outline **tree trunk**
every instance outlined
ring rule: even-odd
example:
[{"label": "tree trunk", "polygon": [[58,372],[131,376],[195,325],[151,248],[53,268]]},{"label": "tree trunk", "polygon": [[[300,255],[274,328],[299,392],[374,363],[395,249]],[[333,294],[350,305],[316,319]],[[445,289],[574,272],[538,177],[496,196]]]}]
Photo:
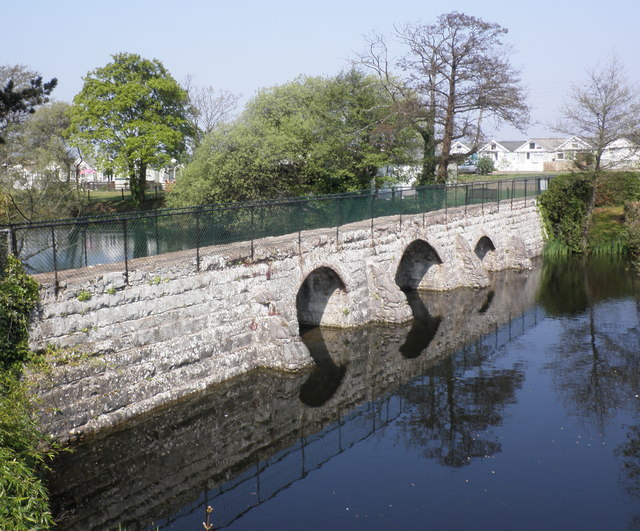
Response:
[{"label": "tree trunk", "polygon": [[435,182],[435,174],[437,162],[433,137],[433,134],[425,130],[421,129],[418,131],[423,140],[423,155],[422,168],[419,180],[419,185],[426,185]]},{"label": "tree trunk", "polygon": [[591,178],[591,191],[590,198],[583,224],[581,247],[583,253],[587,251],[589,240],[589,234],[592,223],[593,213],[595,209],[598,176],[599,172],[595,170]]},{"label": "tree trunk", "polygon": [[132,198],[134,205],[137,210],[143,210],[145,203],[146,168],[146,164],[140,163],[137,167],[133,164],[130,168],[130,186]]},{"label": "tree trunk", "polygon": [[438,167],[438,171],[437,180],[442,183],[446,183],[448,175],[448,165],[450,161],[450,153],[453,140],[455,115],[456,87],[455,81],[456,77],[456,67],[451,68],[449,87],[449,92],[447,100],[447,104],[442,144],[442,152]]}]

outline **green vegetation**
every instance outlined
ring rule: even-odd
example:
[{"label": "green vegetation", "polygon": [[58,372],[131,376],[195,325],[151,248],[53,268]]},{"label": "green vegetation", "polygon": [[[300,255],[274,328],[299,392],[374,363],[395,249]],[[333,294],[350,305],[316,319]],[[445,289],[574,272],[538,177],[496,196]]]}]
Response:
[{"label": "green vegetation", "polygon": [[186,139],[193,134],[192,123],[189,119],[188,95],[158,60],[147,60],[135,54],[120,53],[113,55],[112,62],[89,73],[85,78],[81,92],[75,96],[71,114],[70,134],[72,143],[94,153],[103,169],[126,172],[129,177],[132,198],[137,210],[145,206],[145,185],[147,168],[167,166],[173,157],[178,157],[186,151]]},{"label": "green vegetation", "polygon": [[9,256],[4,275],[0,283],[0,501],[0,529],[23,530],[49,528],[53,522],[48,506],[48,495],[42,479],[48,459],[52,457],[54,450],[46,443],[33,410],[27,387],[21,380],[22,365],[34,356],[28,348],[28,319],[38,300],[38,286],[25,272],[18,259]]},{"label": "green vegetation", "polygon": [[247,104],[245,111],[235,123],[219,125],[207,136],[196,150],[192,161],[183,171],[168,199],[170,206],[187,206],[199,204],[347,192],[370,188],[371,181],[377,179],[380,186],[382,179],[378,174],[379,168],[411,162],[416,140],[414,132],[386,110],[392,103],[389,96],[374,79],[354,70],[330,78],[303,77],[286,84],[263,90]]},{"label": "green vegetation", "polygon": [[582,244],[582,236],[585,224],[585,220],[591,195],[591,181],[583,176],[571,174],[558,176],[550,182],[549,189],[540,196],[538,203],[541,211],[546,232],[550,241],[555,241],[552,248],[558,253],[563,243],[569,253],[579,253],[585,251]]},{"label": "green vegetation", "polygon": [[[595,180],[592,175],[582,174],[563,175],[552,180],[548,190],[540,196],[539,204],[548,238],[544,253],[547,257],[586,253],[596,256],[626,255],[630,253],[636,255],[640,249],[640,217],[636,206],[640,196],[640,175],[632,172],[601,172]],[[596,182],[595,199],[596,207],[589,216],[592,188],[594,180]],[[587,237],[585,241],[584,235],[586,231]]]},{"label": "green vegetation", "polygon": [[481,157],[478,161],[477,166],[478,172],[482,175],[487,175],[491,173],[495,170],[494,163],[492,159],[488,157]]},{"label": "green vegetation", "polygon": [[82,291],[79,291],[76,297],[78,301],[83,302],[89,301],[92,297],[91,293],[85,290],[80,290]]}]

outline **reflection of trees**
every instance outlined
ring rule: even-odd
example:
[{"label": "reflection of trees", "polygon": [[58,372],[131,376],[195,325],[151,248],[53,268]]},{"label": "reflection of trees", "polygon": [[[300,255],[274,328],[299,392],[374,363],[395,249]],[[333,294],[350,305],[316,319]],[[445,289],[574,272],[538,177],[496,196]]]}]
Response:
[{"label": "reflection of trees", "polygon": [[454,356],[446,359],[425,374],[421,380],[403,388],[400,392],[405,399],[413,404],[410,414],[399,421],[409,444],[421,448],[425,457],[438,460],[443,465],[457,467],[470,463],[472,458],[493,455],[501,450],[501,445],[488,429],[501,425],[505,406],[514,402],[515,391],[522,385],[524,374],[519,367],[507,370],[493,368],[489,370],[481,365],[486,357],[480,345],[471,345]]},{"label": "reflection of trees", "polygon": [[[549,266],[549,274],[543,276],[541,303],[548,309],[565,309],[556,313],[572,318],[561,320],[564,328],[554,361],[547,366],[552,370],[557,391],[567,408],[586,422],[591,423],[603,437],[606,426],[620,408],[632,406],[638,408],[636,397],[640,388],[640,307],[637,280],[633,273],[624,270],[625,263],[579,262]],[[615,450],[614,454],[621,462],[621,480],[626,491],[632,498],[640,498],[640,425],[628,426],[627,440]],[[612,310],[606,304],[606,299],[614,297],[618,299],[634,296],[635,320],[626,324],[619,322],[612,323],[607,313]],[[567,301],[584,300],[581,317],[576,318],[576,309],[566,305]],[[552,290],[553,284],[544,282],[545,279],[566,279],[568,283],[559,282],[557,291]],[[632,519],[631,527],[640,529],[640,514]],[[580,292],[567,295],[567,290],[579,286]],[[564,299],[566,303],[557,303]]]},{"label": "reflection of trees", "polygon": [[[556,277],[580,276],[581,293],[573,296],[585,302],[582,318],[562,321],[565,327],[555,360],[547,366],[554,372],[556,387],[565,405],[583,418],[591,421],[602,435],[607,421],[623,403],[630,394],[636,392],[640,378],[640,360],[637,355],[640,346],[635,328],[624,332],[618,326],[609,330],[601,321],[599,313],[607,310],[597,305],[608,297],[633,294],[634,286],[633,277],[622,269],[622,264],[610,264],[605,270],[599,262],[588,263],[581,261],[564,268],[559,264],[554,267],[562,270]],[[547,293],[545,302],[552,307],[559,308],[552,300],[566,298],[565,290],[576,288],[576,281],[554,293]],[[575,315],[571,310],[568,315]]]}]

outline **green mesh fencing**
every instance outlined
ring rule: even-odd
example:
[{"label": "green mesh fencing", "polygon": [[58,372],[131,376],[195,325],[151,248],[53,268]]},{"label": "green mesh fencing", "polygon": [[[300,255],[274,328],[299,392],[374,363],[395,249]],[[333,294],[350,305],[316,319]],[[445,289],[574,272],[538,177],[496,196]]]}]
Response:
[{"label": "green mesh fencing", "polygon": [[171,253],[176,260],[186,261],[199,268],[203,247],[211,254],[217,247],[220,253],[240,259],[251,259],[263,239],[290,235],[300,239],[305,232],[326,229],[336,229],[353,223],[398,218],[474,205],[513,205],[514,201],[535,197],[547,188],[551,176],[539,177],[435,186],[386,188],[344,194],[222,205],[210,205],[181,209],[167,209],[119,216],[101,216],[27,224],[7,225],[0,227],[9,231],[12,253],[20,258],[30,274],[55,273],[57,282],[60,273],[70,277],[76,271],[89,267],[96,269],[127,270],[131,261]]}]

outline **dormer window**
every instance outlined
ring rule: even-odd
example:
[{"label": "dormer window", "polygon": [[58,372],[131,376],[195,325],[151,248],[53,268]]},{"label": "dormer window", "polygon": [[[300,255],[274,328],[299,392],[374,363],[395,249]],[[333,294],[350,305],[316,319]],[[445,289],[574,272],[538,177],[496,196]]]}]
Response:
[{"label": "dormer window", "polygon": [[536,146],[535,142],[530,142],[529,144],[529,148],[530,150],[534,150],[536,147]]},{"label": "dormer window", "polygon": [[496,143],[492,143],[491,146],[491,150],[494,150],[495,152],[496,148]]}]

